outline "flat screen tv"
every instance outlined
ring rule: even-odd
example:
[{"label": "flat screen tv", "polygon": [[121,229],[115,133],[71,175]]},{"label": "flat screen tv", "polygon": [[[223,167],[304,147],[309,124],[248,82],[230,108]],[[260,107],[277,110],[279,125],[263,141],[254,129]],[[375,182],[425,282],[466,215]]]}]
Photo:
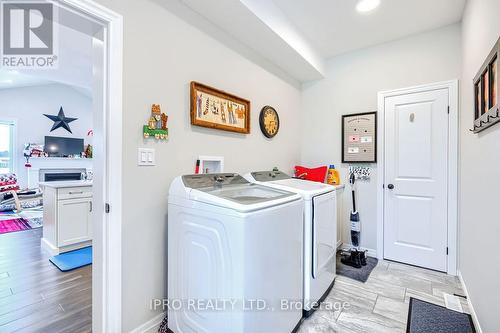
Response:
[{"label": "flat screen tv", "polygon": [[67,157],[76,155],[80,155],[84,150],[84,140],[82,139],[61,137],[45,136],[45,144],[44,149],[46,153],[48,153],[49,157]]}]

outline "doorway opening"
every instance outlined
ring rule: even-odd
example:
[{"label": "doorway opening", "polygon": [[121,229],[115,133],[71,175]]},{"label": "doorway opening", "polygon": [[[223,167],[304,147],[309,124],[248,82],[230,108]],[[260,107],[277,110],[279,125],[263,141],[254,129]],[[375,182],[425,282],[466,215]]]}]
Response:
[{"label": "doorway opening", "polygon": [[[18,248],[0,263],[12,272],[5,271],[3,283],[14,283],[0,291],[9,293],[2,301],[0,317],[0,331],[18,327],[48,330],[57,325],[96,332],[121,331],[121,146],[122,56],[122,17],[91,1],[62,0],[56,2],[48,1],[57,13],[51,23],[58,30],[58,68],[44,70],[2,68],[0,90],[0,97],[15,94],[16,98],[10,100],[27,107],[23,109],[12,107],[14,114],[7,117],[5,107],[0,112],[1,134],[9,136],[9,144],[0,157],[1,174],[16,176],[3,177],[9,182],[15,179],[16,188],[8,188],[14,203],[12,214],[37,214],[39,226],[25,225],[26,229],[0,235],[3,250]],[[64,272],[48,261],[55,255],[91,247],[91,265]],[[23,194],[35,195],[39,203],[36,210],[28,206]],[[20,122],[30,112],[35,112]]]}]

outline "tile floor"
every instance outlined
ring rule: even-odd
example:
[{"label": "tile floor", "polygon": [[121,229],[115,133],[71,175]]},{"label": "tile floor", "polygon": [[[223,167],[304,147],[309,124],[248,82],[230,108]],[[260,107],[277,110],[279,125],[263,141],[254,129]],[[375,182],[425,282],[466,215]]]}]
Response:
[{"label": "tile floor", "polygon": [[[409,299],[413,297],[444,306],[444,300],[443,293],[464,295],[463,294],[458,278],[434,271],[387,261],[381,261],[373,271],[365,284],[342,276],[337,277],[334,287],[324,302],[331,305],[318,310],[309,318],[302,323],[298,333],[325,333],[329,332],[350,333],[406,332],[406,325],[408,313]],[[464,312],[469,313],[466,300],[460,298]],[[341,309],[342,304],[348,305]]]}]

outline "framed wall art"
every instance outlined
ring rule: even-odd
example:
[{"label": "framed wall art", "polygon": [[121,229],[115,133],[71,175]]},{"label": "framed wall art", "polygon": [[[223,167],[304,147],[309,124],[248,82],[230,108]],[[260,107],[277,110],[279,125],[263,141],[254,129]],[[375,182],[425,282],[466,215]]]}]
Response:
[{"label": "framed wall art", "polygon": [[247,134],[250,133],[250,101],[197,82],[191,82],[191,124],[193,125]]},{"label": "framed wall art", "polygon": [[377,125],[377,112],[366,112],[368,113],[363,113],[344,115],[342,117],[342,163],[377,163],[377,135],[376,131]]},{"label": "framed wall art", "polygon": [[472,132],[477,133],[495,124],[500,122],[500,104],[498,94],[498,88],[499,72],[498,68],[500,61],[500,38],[499,38],[476,75],[473,81],[474,107],[474,120]]}]

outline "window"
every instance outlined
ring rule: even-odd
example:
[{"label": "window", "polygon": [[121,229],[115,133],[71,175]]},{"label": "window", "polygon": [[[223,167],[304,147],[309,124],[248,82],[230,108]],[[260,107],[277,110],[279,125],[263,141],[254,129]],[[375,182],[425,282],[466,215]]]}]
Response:
[{"label": "window", "polygon": [[0,120],[0,174],[7,173],[15,173],[15,146],[14,141],[15,121],[10,121]]}]

